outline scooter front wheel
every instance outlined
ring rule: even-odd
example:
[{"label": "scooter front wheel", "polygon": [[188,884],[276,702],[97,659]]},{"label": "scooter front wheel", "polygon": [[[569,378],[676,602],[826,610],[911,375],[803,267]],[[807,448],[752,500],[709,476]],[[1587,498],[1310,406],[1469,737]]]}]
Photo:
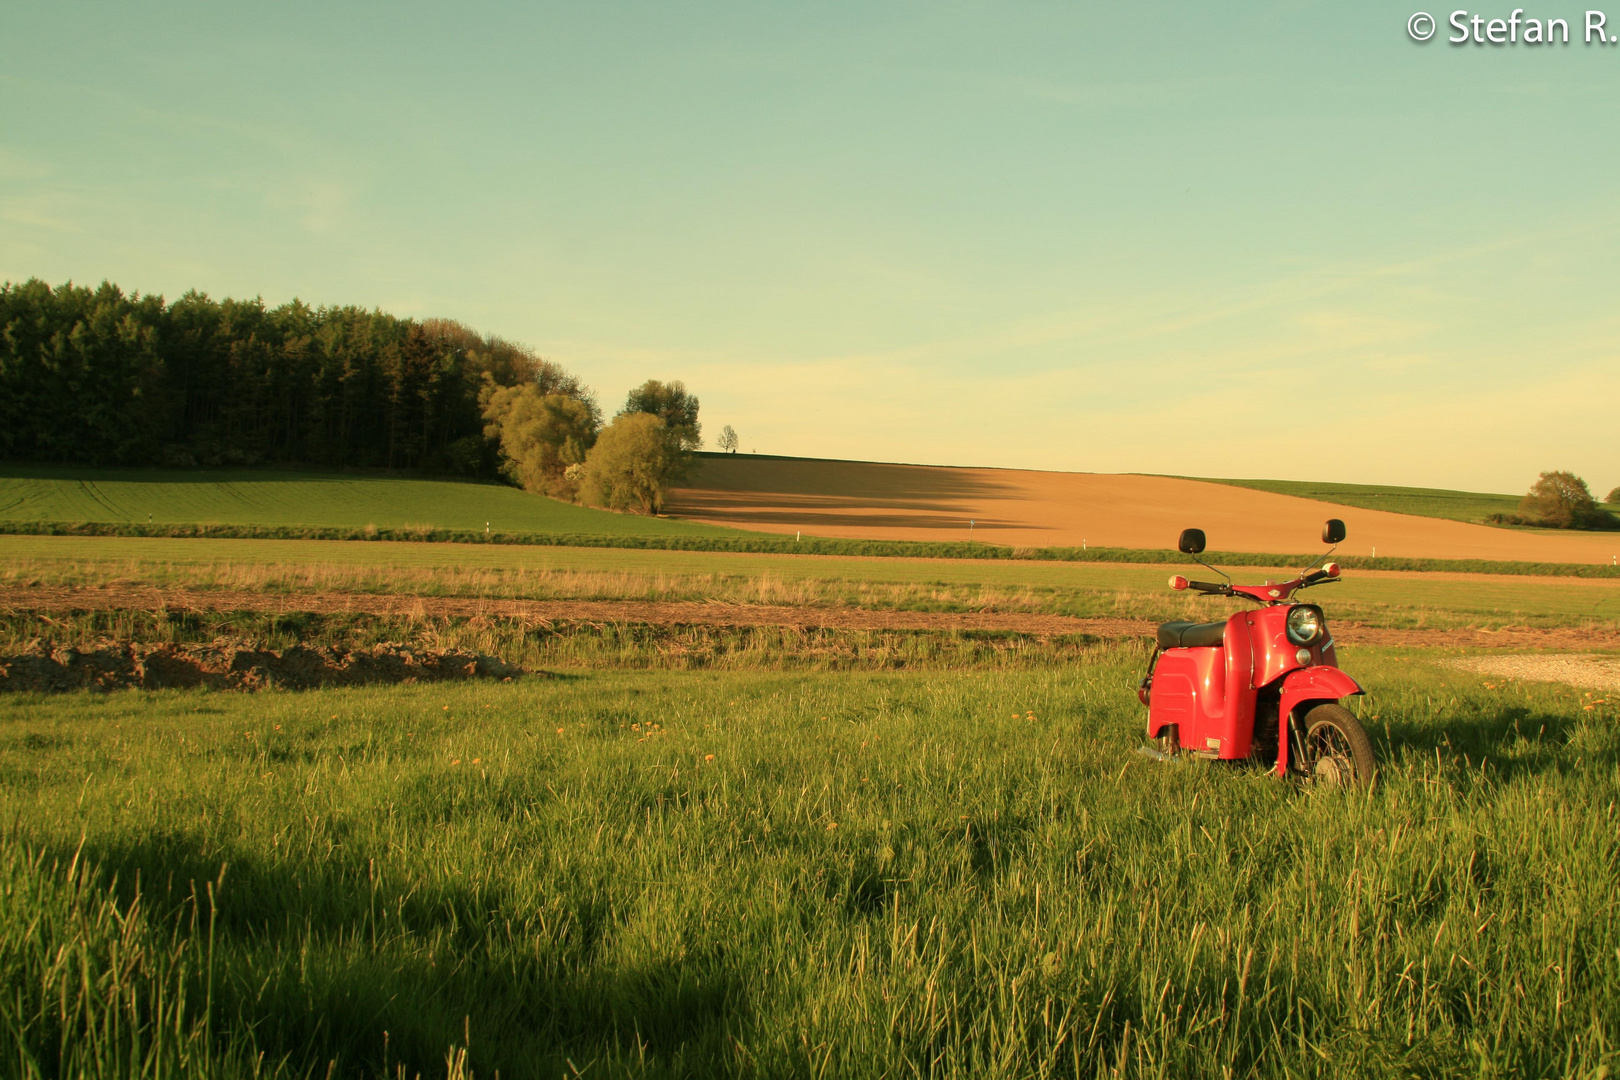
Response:
[{"label": "scooter front wheel", "polygon": [[1355,716],[1342,706],[1335,703],[1324,703],[1311,708],[1304,717],[1304,736],[1299,768],[1314,781],[1329,786],[1367,786],[1372,783],[1376,765],[1371,741]]}]

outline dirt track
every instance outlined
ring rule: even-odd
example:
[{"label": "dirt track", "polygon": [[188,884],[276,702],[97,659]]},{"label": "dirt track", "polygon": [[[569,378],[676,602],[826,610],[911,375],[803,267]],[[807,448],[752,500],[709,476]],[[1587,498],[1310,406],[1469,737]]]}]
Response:
[{"label": "dirt track", "polygon": [[980,541],[1017,546],[1106,546],[1171,549],[1183,527],[1204,528],[1212,550],[1287,553],[1316,551],[1323,519],[1341,517],[1349,528],[1343,554],[1404,557],[1608,564],[1620,549],[1620,535],[1520,531],[1396,513],[1361,509],[1226,485],[1167,477],[901,465],[739,456],[703,459],[689,486],[670,492],[669,513],[701,521],[771,532],[866,539]]},{"label": "dirt track", "polygon": [[[346,593],[285,594],[221,590],[164,590],[143,587],[78,589],[29,587],[0,589],[0,611],[186,610],[450,617],[521,618],[537,622],[628,623],[728,626],[775,626],[869,630],[986,630],[1042,635],[1084,634],[1102,638],[1135,638],[1151,635],[1156,624],[1142,620],[1076,617],[1026,612],[927,612],[831,607],[751,605],[724,603],[627,601],[552,601]],[[1336,623],[1333,634],[1345,644],[1457,647],[1593,649],[1620,646],[1620,636],[1573,629],[1405,630]]]},{"label": "dirt track", "polygon": [[40,641],[16,655],[0,655],[0,691],[64,692],[84,689],[106,691],[139,687],[147,689],[206,687],[221,690],[253,691],[275,686],[290,690],[329,686],[450,681],[483,678],[509,680],[527,674],[522,668],[479,653],[388,645],[357,649],[295,646],[278,652],[253,643],[220,640],[205,644],[150,644],[107,641],[84,647],[51,647]]}]

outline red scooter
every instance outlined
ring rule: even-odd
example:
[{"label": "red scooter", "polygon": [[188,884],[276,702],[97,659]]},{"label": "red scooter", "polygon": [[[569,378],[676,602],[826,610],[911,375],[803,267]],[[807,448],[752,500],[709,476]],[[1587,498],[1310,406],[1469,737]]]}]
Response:
[{"label": "red scooter", "polygon": [[[1338,668],[1334,642],[1320,606],[1291,601],[1300,590],[1339,580],[1340,568],[1325,557],[1290,582],[1236,585],[1228,575],[1197,558],[1206,548],[1203,531],[1189,528],[1180,535],[1179,550],[1226,579],[1225,584],[1191,581],[1178,575],[1170,579],[1170,588],[1217,596],[1239,597],[1262,605],[1214,623],[1170,622],[1158,627],[1156,647],[1138,694],[1149,710],[1147,733],[1157,748],[1144,750],[1163,759],[1184,753],[1220,760],[1250,760],[1273,766],[1278,777],[1293,775],[1330,785],[1366,785],[1372,782],[1375,764],[1371,741],[1354,715],[1339,703],[1343,698],[1364,693],[1357,683]],[[1323,542],[1337,546],[1346,537],[1343,521],[1331,518],[1324,527]]]}]

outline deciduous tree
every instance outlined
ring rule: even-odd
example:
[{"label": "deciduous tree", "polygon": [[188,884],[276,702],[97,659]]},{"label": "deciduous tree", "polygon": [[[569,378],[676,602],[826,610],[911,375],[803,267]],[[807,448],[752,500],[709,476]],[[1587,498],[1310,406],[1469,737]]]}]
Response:
[{"label": "deciduous tree", "polygon": [[504,460],[503,471],[527,490],[569,500],[577,497],[577,472],[570,476],[569,467],[583,463],[596,438],[598,419],[590,402],[561,393],[546,393],[534,383],[502,388],[490,383],[482,397],[487,437],[498,440]]},{"label": "deciduous tree", "polygon": [[717,440],[717,446],[720,451],[735,454],[739,448],[740,440],[732,426],[728,424],[723,429],[721,434]]},{"label": "deciduous tree", "polygon": [[664,422],[666,432],[678,442],[679,448],[684,451],[695,451],[702,446],[701,425],[698,420],[699,400],[687,391],[682,382],[678,380],[666,383],[656,380],[649,380],[630,392],[620,416],[637,413],[656,415]]},{"label": "deciduous tree", "polygon": [[661,418],[645,411],[622,413],[601,433],[586,459],[580,489],[583,502],[604,508],[654,514],[662,510],[667,488],[684,473],[688,457],[680,447],[678,439],[672,438]]}]

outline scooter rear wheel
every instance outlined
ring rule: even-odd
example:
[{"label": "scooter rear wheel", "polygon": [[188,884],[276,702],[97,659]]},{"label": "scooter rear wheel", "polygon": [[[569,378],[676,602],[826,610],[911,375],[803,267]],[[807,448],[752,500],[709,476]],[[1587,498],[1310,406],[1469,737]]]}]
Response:
[{"label": "scooter rear wheel", "polygon": [[1324,703],[1311,708],[1305,715],[1299,768],[1313,781],[1329,786],[1369,786],[1373,781],[1376,765],[1371,741],[1355,716],[1342,706],[1335,703]]}]

